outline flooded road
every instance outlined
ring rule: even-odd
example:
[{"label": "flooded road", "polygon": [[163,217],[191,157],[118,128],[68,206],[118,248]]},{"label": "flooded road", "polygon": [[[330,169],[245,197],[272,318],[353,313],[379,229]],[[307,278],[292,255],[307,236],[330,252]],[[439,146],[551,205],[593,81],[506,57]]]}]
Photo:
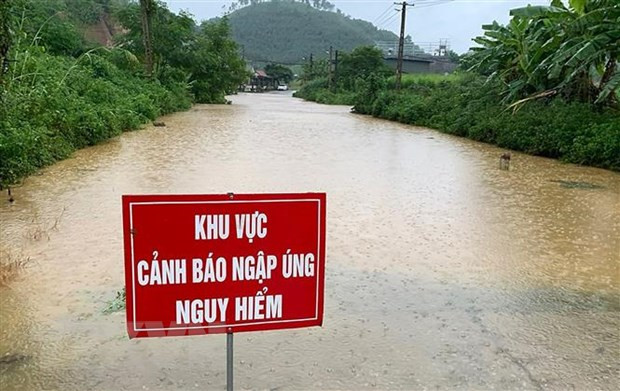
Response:
[{"label": "flooded road", "polygon": [[16,203],[0,202],[0,252],[30,259],[28,266],[11,285],[0,290],[0,390],[24,389],[103,390],[223,389],[225,385],[225,335],[128,341],[123,312],[104,312],[124,283],[120,196],[127,193],[328,192],[325,322],[323,328],[237,334],[235,341],[235,386],[240,389],[436,389],[615,390],[620,386],[620,175],[609,171],[564,164],[557,161],[513,153],[511,172],[497,169],[501,149],[423,129],[352,114],[344,107],[319,105],[276,94],[233,96],[233,106],[196,106],[191,111],[163,117],[167,128],[148,127],[84,150],[30,178],[15,191]]}]

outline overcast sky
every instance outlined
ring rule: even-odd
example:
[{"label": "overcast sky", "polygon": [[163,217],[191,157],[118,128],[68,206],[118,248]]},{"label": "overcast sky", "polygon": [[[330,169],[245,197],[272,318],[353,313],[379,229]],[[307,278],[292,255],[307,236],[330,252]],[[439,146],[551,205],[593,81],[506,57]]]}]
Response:
[{"label": "overcast sky", "polygon": [[[471,39],[481,34],[481,25],[495,21],[505,24],[509,19],[509,10],[529,4],[538,5],[549,4],[550,0],[413,0],[414,6],[409,8],[407,12],[406,34],[410,34],[415,42],[437,42],[441,39],[448,39],[452,49],[459,53],[465,52],[472,44]],[[379,27],[398,33],[400,21],[392,1],[368,0],[330,0],[345,13],[357,19],[362,19],[372,22]],[[172,11],[177,12],[182,9],[190,11],[198,21],[222,15],[230,5],[231,1],[212,0],[164,0]]]}]

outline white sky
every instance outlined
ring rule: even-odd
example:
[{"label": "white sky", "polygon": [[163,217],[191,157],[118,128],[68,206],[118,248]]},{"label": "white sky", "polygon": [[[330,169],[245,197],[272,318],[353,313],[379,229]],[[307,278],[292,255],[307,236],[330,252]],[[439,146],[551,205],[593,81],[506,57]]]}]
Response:
[{"label": "white sky", "polygon": [[[452,49],[459,53],[466,52],[469,47],[473,45],[470,39],[483,33],[480,25],[490,23],[494,20],[505,25],[509,20],[509,10],[529,4],[536,5],[548,5],[550,0],[413,0],[414,6],[408,8],[407,14],[406,33],[412,36],[414,42],[437,42],[441,39],[448,39]],[[392,1],[368,0],[330,0],[345,13],[357,19],[362,19],[372,22],[379,27],[398,33],[400,21]],[[198,21],[222,15],[228,8],[232,1],[210,0],[164,0],[172,11],[177,12],[182,9],[190,11]]]}]

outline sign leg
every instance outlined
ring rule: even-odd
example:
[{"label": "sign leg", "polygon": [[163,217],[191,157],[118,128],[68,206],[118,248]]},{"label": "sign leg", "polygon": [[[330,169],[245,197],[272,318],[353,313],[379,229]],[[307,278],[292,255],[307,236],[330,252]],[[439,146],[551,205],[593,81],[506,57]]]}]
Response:
[{"label": "sign leg", "polygon": [[233,333],[228,331],[227,336],[227,391],[233,391]]}]

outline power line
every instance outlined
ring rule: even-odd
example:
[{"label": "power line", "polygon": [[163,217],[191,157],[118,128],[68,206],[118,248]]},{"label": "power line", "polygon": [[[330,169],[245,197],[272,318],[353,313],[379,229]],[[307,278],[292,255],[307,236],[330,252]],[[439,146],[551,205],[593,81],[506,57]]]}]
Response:
[{"label": "power line", "polygon": [[386,27],[390,27],[387,25],[394,21],[399,14],[400,13],[396,12],[388,18],[384,20],[384,21],[377,25],[377,27],[385,28]]},{"label": "power line", "polygon": [[392,13],[388,13],[376,23],[376,25],[380,25],[385,23],[387,21],[394,17],[394,16],[398,14],[392,7],[394,6],[390,6],[390,11],[391,9]]},{"label": "power line", "polygon": [[382,18],[392,9],[392,5],[389,5],[387,9],[383,11],[380,15],[371,22],[372,24],[376,24],[378,20]]},{"label": "power line", "polygon": [[434,1],[420,4],[418,7],[417,5],[416,8],[426,8],[441,5],[445,4],[452,3],[455,1],[453,0],[438,0]]},{"label": "power line", "polygon": [[376,25],[376,26],[381,28],[385,28],[389,27],[389,24],[394,21],[399,14],[395,12]]}]

